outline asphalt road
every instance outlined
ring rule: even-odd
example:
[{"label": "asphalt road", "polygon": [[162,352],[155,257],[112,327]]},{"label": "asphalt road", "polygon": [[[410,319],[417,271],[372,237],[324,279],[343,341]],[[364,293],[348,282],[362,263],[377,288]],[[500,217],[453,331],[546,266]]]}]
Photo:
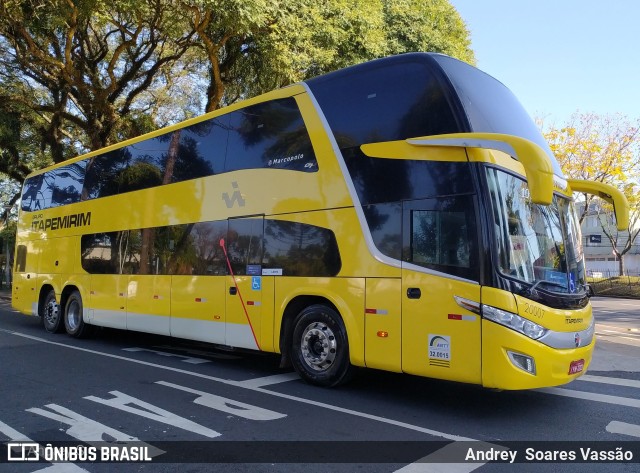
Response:
[{"label": "asphalt road", "polygon": [[[594,299],[599,341],[592,370],[577,381],[563,387],[521,392],[496,392],[473,386],[363,369],[349,385],[336,389],[323,389],[307,385],[293,373],[278,368],[278,358],[272,355],[223,351],[166,338],[105,329],[93,339],[83,340],[45,333],[37,319],[14,313],[6,301],[0,301],[0,440],[33,441],[43,453],[47,444],[98,449],[99,454],[106,441],[133,441],[151,461],[117,463],[48,461],[0,463],[0,471],[61,473],[86,471],[91,472],[176,471],[176,463],[181,462],[180,471],[306,471],[440,472],[561,471],[637,472],[640,468],[640,353],[636,329],[640,327],[640,302]],[[580,460],[580,447],[634,454],[632,462],[599,462],[521,463],[515,466],[476,458],[476,462],[447,463],[475,452],[502,452],[505,443],[519,459],[555,451],[574,452]]]},{"label": "asphalt road", "polygon": [[596,347],[596,352],[590,371],[640,371],[640,300],[595,297],[591,299],[596,321],[596,332],[598,340]]}]

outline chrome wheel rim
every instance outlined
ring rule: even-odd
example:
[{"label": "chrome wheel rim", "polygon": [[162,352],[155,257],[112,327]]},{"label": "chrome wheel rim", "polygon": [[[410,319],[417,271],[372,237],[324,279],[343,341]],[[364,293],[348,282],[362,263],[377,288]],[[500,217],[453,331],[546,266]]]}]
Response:
[{"label": "chrome wheel rim", "polygon": [[325,371],[331,367],[335,360],[338,346],[335,335],[331,329],[326,324],[319,322],[315,322],[308,325],[302,333],[301,342],[301,349],[304,362],[312,369],[316,371]]},{"label": "chrome wheel rim", "polygon": [[45,308],[45,318],[48,325],[52,327],[58,322],[59,316],[59,306],[54,300],[50,300],[47,304]]},{"label": "chrome wheel rim", "polygon": [[71,331],[75,331],[78,329],[80,322],[80,306],[77,301],[72,301],[69,305],[67,311],[67,322],[68,326]]}]

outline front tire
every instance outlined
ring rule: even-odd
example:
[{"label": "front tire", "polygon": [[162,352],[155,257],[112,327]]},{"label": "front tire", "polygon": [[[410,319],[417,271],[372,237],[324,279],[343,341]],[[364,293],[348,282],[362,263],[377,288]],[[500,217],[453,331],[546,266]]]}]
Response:
[{"label": "front tire", "polygon": [[330,307],[318,304],[307,307],[298,316],[294,326],[291,357],[294,368],[303,379],[311,384],[328,387],[333,387],[347,382],[352,376],[354,369],[349,360],[349,350],[345,327],[339,314]]},{"label": "front tire", "polygon": [[86,338],[91,334],[92,328],[90,325],[85,323],[83,319],[83,307],[81,295],[78,291],[74,291],[69,296],[65,305],[64,318],[65,328],[68,335],[77,338]]},{"label": "front tire", "polygon": [[53,290],[49,290],[44,299],[41,308],[42,323],[46,331],[50,333],[59,333],[62,329],[62,317],[60,305],[56,301],[55,293]]}]

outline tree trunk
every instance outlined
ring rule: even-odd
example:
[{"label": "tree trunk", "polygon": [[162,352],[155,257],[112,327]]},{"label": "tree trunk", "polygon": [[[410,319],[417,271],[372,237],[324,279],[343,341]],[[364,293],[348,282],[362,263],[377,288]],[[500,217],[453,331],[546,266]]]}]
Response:
[{"label": "tree trunk", "polygon": [[623,276],[625,268],[624,267],[624,255],[620,255],[618,256],[619,268],[619,276]]},{"label": "tree trunk", "polygon": [[163,184],[166,185],[171,183],[173,179],[173,175],[178,153],[181,134],[181,130],[177,130],[172,133],[170,142],[168,150],[167,159],[165,169],[163,177]]}]

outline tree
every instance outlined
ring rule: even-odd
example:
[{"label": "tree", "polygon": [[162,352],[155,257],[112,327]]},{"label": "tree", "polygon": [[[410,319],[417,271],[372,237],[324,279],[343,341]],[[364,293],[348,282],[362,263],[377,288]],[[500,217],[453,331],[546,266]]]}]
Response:
[{"label": "tree", "polygon": [[19,182],[34,169],[121,141],[223,105],[343,67],[382,56],[416,50],[443,52],[473,63],[466,26],[447,0],[196,0],[3,0],[0,4],[0,170]]},{"label": "tree", "polygon": [[470,46],[469,33],[459,15],[447,0],[332,0],[321,2],[310,0],[184,0],[185,8],[190,12],[192,28],[197,32],[197,41],[208,68],[206,112],[235,101],[341,68],[384,56],[412,51],[429,51],[446,53],[471,63],[475,61]]},{"label": "tree", "polygon": [[[38,126],[42,149],[47,147],[54,162],[60,162],[84,149],[98,149],[117,140],[130,137],[129,127],[146,95],[155,88],[168,88],[171,66],[189,49],[192,32],[178,33],[184,30],[183,19],[167,0],[148,0],[141,2],[134,0],[88,0],[81,2],[70,0],[6,0],[0,4],[0,76],[3,98],[21,107],[21,117],[33,113],[41,119],[31,121]],[[6,88],[4,80],[19,81],[20,87]]]},{"label": "tree", "polygon": [[[574,113],[565,126],[559,128],[551,127],[547,129],[542,125],[544,135],[565,174],[568,178],[590,180],[621,186],[638,175],[640,171],[640,121],[634,124],[625,117],[617,115],[611,116],[602,116],[591,113]],[[586,204],[580,218],[581,223],[594,197],[585,193],[584,197]]]},{"label": "tree", "polygon": [[629,227],[621,231],[618,230],[612,217],[613,211],[613,207],[607,203],[603,203],[602,206],[598,206],[598,213],[599,219],[603,232],[611,244],[613,253],[616,257],[620,276],[624,275],[625,268],[624,257],[633,247],[640,233],[640,187],[634,183],[628,183],[624,189],[624,193],[629,203]]},{"label": "tree", "polygon": [[[603,201],[597,205],[603,232],[611,243],[613,251],[619,262],[620,275],[624,270],[624,255],[629,252],[640,231],[640,201],[637,194],[640,175],[640,120],[635,123],[620,115],[608,116],[601,116],[591,113],[575,113],[564,127],[547,129],[544,134],[564,173],[568,178],[591,180],[614,185],[622,189],[630,204],[630,224],[628,229],[618,232],[611,217],[613,209],[610,205]],[[590,209],[595,195],[583,194],[584,206],[579,219],[581,224]]]}]

